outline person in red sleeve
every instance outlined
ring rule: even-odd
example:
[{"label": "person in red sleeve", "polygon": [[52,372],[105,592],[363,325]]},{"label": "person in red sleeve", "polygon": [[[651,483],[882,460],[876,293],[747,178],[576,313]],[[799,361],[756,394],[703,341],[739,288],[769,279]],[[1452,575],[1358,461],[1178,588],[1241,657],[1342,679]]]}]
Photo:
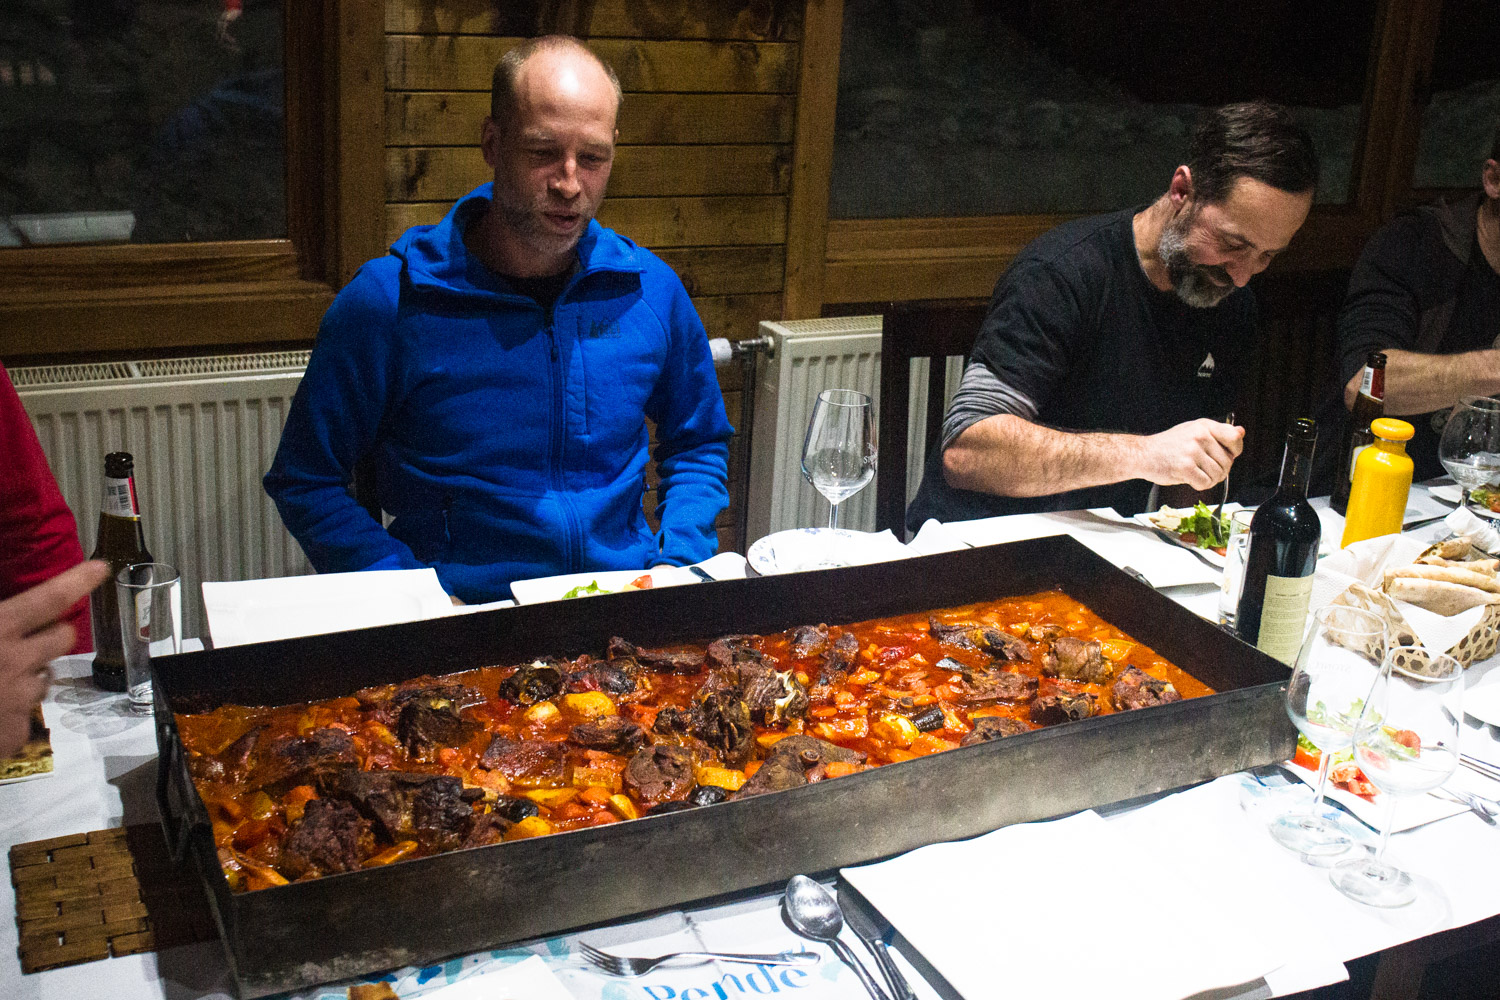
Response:
[{"label": "person in red sleeve", "polygon": [[[0,600],[11,598],[84,561],[75,520],[57,485],[28,416],[4,366],[0,364],[0,457],[4,463],[4,474],[0,478]],[[74,628],[73,654],[93,651],[87,594],[60,618]]]}]

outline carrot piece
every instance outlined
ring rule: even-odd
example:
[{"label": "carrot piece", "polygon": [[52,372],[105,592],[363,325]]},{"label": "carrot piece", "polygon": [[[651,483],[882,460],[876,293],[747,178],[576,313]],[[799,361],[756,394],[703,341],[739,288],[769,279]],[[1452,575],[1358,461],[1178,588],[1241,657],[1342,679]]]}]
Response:
[{"label": "carrot piece", "polygon": [[861,770],[860,766],[850,762],[835,761],[826,765],[825,769],[825,773],[828,778],[833,778],[845,776]]},{"label": "carrot piece", "polygon": [[599,786],[590,786],[579,793],[578,801],[582,802],[594,807],[604,807],[608,805],[612,793],[609,789]]}]

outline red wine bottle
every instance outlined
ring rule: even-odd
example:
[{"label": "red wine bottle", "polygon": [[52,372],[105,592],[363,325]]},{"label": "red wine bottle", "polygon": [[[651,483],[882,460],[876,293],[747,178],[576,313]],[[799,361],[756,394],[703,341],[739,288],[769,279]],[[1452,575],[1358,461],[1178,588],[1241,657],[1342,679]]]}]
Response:
[{"label": "red wine bottle", "polygon": [[1308,484],[1317,434],[1315,421],[1300,417],[1287,435],[1280,480],[1275,495],[1256,510],[1251,523],[1242,590],[1237,609],[1236,628],[1241,638],[1289,665],[1295,660],[1304,634],[1322,529],[1316,513],[1307,500]]}]

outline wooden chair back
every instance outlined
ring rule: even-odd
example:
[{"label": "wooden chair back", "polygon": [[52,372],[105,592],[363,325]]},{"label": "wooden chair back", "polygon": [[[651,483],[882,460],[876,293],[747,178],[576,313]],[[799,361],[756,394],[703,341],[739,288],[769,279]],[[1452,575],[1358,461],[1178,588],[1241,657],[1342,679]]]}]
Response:
[{"label": "wooden chair back", "polygon": [[[946,358],[969,355],[988,307],[988,299],[945,299],[889,303],[884,310],[881,343],[880,404],[877,453],[876,530],[890,529],[903,540],[908,478],[914,472],[907,468],[907,446],[910,422],[911,359],[929,358],[928,391],[922,431],[928,453],[938,444],[945,408]],[[920,478],[922,469],[913,470]]]}]

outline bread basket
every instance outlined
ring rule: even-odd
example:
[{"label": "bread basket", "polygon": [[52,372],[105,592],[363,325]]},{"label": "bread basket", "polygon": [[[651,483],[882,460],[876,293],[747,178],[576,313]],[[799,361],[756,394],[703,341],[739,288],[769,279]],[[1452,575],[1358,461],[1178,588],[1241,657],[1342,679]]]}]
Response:
[{"label": "bread basket", "polygon": [[[1421,646],[1421,641],[1404,618],[1394,601],[1383,592],[1359,583],[1353,583],[1332,602],[1375,612],[1385,619],[1388,629],[1387,639],[1390,646]],[[1482,661],[1493,655],[1500,646],[1500,605],[1488,605],[1479,621],[1447,652],[1455,658],[1465,669],[1475,662]],[[1397,666],[1415,673],[1422,673],[1425,664],[1397,661]]]}]

